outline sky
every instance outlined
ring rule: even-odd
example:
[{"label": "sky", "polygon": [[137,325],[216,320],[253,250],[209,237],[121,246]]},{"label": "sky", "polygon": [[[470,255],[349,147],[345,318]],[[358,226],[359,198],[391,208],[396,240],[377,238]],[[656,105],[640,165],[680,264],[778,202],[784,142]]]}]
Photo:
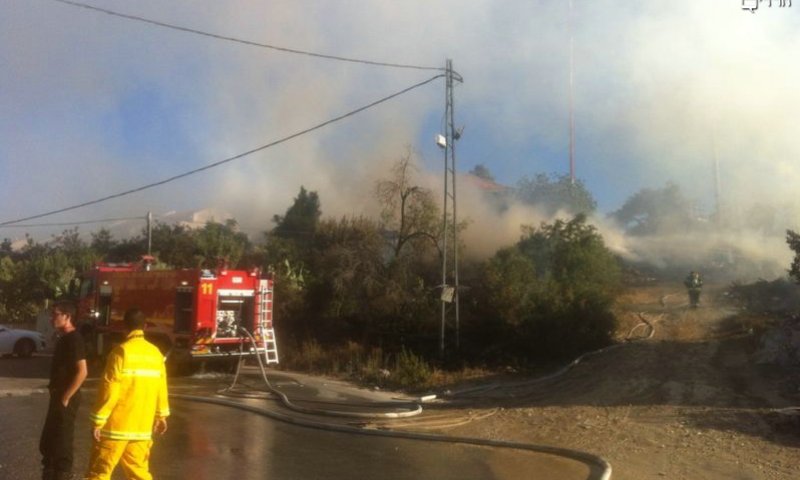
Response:
[{"label": "sky", "polygon": [[[755,202],[795,206],[800,173],[797,113],[800,109],[800,5],[780,8],[778,0],[749,12],[752,0],[684,0],[632,2],[574,0],[571,17],[568,2],[527,0],[421,1],[217,0],[86,0],[89,5],[222,36],[293,49],[365,60],[442,68],[448,58],[464,81],[455,87],[455,124],[464,131],[455,149],[459,173],[484,164],[500,183],[514,185],[522,176],[569,173],[570,31],[574,48],[575,173],[596,198],[601,215],[616,210],[636,191],[675,183],[707,214],[715,209],[715,160],[719,166],[720,198],[728,211],[742,212]],[[442,72],[431,70],[393,68],[298,55],[165,28],[51,0],[0,0],[0,223],[87,202],[160,181],[261,147],[424,81]],[[284,213],[301,187],[319,192],[324,216],[374,213],[373,185],[410,148],[431,185],[441,184],[442,156],[433,139],[444,129],[445,83],[438,79],[385,103],[291,140],[165,185],[27,223],[71,222],[213,208],[232,214],[247,232],[270,229],[272,215]],[[0,237],[13,237],[35,230],[1,227]]]}]

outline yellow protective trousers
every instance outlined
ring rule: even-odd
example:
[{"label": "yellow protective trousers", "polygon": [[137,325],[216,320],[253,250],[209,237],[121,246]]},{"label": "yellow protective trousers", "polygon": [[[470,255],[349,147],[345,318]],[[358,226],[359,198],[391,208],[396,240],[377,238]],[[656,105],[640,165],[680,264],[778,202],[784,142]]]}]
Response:
[{"label": "yellow protective trousers", "polygon": [[152,440],[142,440],[136,441],[102,439],[94,444],[88,472],[84,480],[110,480],[115,467],[119,462],[128,480],[152,480],[152,476],[149,471],[149,459]]}]

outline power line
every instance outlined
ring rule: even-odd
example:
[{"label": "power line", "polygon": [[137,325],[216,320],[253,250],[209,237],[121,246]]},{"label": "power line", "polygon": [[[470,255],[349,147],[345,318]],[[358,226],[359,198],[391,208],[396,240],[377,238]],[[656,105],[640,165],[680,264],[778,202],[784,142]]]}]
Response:
[{"label": "power line", "polygon": [[444,71],[441,67],[424,66],[384,62],[375,61],[345,57],[318,53],[250,41],[222,35],[210,33],[190,28],[114,11],[82,3],[65,0],[51,0],[56,2],[99,12],[118,17],[180,31],[222,40],[289,53],[340,61],[395,68]]},{"label": "power line", "polygon": [[17,228],[42,227],[65,226],[73,226],[86,224],[103,223],[107,223],[119,221],[138,220],[142,220],[146,218],[142,216],[138,216],[136,217],[130,217],[112,218],[78,221],[72,222],[50,223],[24,224],[5,225],[4,228]]},{"label": "power line", "polygon": [[205,166],[176,175],[163,180],[108,196],[48,212],[0,223],[0,227],[57,214],[110,200],[165,184],[233,161],[288,141],[349,117],[432,82],[437,79],[445,76],[443,73],[430,78],[366,105],[316,125],[267,144]]}]

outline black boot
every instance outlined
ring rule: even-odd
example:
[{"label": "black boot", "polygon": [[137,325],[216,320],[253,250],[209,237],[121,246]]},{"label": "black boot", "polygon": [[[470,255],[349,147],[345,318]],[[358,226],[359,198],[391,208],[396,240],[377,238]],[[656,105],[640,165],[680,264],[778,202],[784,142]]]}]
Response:
[{"label": "black boot", "polygon": [[54,470],[50,468],[44,468],[42,472],[42,480],[55,480],[55,470]]},{"label": "black boot", "polygon": [[52,480],[71,480],[73,479],[73,475],[71,471],[56,471],[54,477],[53,475]]}]

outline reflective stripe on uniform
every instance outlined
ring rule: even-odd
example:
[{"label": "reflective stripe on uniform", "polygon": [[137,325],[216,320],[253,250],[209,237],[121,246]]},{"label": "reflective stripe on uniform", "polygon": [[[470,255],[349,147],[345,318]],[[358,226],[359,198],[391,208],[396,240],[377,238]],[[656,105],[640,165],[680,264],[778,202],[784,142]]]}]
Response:
[{"label": "reflective stripe on uniform", "polygon": [[95,414],[96,413],[90,413],[90,419],[96,422],[104,423],[108,418],[108,415],[103,415],[103,416]]},{"label": "reflective stripe on uniform", "polygon": [[121,372],[122,376],[145,377],[159,378],[161,375],[161,371],[154,369],[123,369]]},{"label": "reflective stripe on uniform", "polygon": [[93,412],[92,421],[104,441],[134,442],[151,440],[155,416],[165,417],[169,415],[169,408],[167,388],[167,375],[164,367],[163,356],[157,348],[142,338],[140,329],[130,334],[127,340],[113,349],[109,356],[98,396],[98,402]]},{"label": "reflective stripe on uniform", "polygon": [[101,430],[101,437],[110,439],[115,440],[151,440],[151,432],[123,432],[117,431]]}]

